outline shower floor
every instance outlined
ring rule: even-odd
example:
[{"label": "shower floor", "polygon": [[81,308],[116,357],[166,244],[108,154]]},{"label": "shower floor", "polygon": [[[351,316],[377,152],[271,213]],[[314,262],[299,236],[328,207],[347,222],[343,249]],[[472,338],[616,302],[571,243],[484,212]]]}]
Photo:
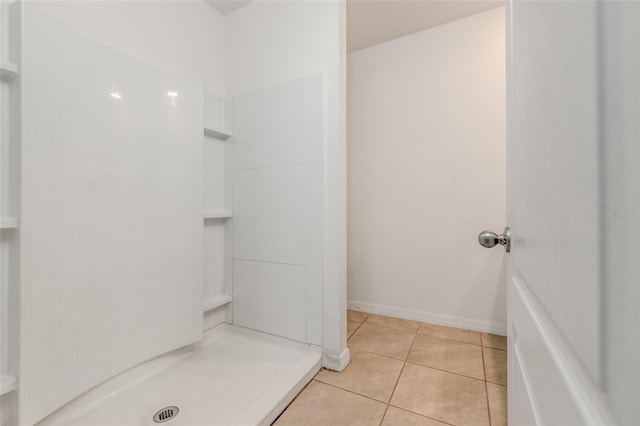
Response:
[{"label": "shower floor", "polygon": [[167,406],[177,406],[180,410],[177,416],[164,424],[169,426],[224,425],[269,425],[295,396],[311,379],[321,367],[321,354],[308,350],[310,346],[235,326],[223,324],[206,333],[203,343],[187,350],[182,350],[141,365],[101,385],[78,398],[45,419],[37,426],[54,425],[110,426],[125,425],[157,425],[151,420],[157,411]]}]

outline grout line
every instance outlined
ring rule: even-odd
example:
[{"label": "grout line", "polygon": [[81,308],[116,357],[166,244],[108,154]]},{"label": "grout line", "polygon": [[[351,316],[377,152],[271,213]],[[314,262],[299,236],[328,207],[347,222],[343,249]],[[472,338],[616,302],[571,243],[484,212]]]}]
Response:
[{"label": "grout line", "polygon": [[416,415],[442,423],[446,425],[453,426],[455,426],[453,424],[445,422],[445,421],[422,414],[403,407],[393,405],[389,403],[389,406],[392,407],[405,411],[409,412]]},{"label": "grout line", "polygon": [[[412,331],[411,330],[401,329],[390,327],[378,325],[369,324],[365,324],[369,327],[381,329],[391,330],[397,332],[412,333]],[[414,339],[415,338],[415,334],[417,334],[417,330],[413,331],[414,335]],[[364,325],[365,322],[361,323]]]},{"label": "grout line", "polygon": [[462,344],[464,344],[482,348],[483,346],[480,344],[466,342],[459,340],[432,335],[430,334],[418,333],[419,336],[421,336],[438,339],[457,343]]},{"label": "grout line", "polygon": [[326,385],[355,395],[366,398],[375,402],[387,405],[389,404],[379,400],[378,400],[369,396],[358,393],[354,391],[343,388],[336,385],[324,382],[315,378],[311,381],[315,381],[324,385]]},{"label": "grout line", "polygon": [[[367,320],[360,322],[356,328],[351,334],[351,335],[347,337],[347,341],[351,338],[364,323]],[[353,322],[355,322],[354,320]]]},{"label": "grout line", "polygon": [[479,381],[483,382],[485,381],[484,379],[480,379],[476,377],[469,376],[462,374],[439,368],[421,364],[419,364],[415,362],[407,362],[407,363],[421,367],[427,368],[447,373],[455,375],[462,377]]},{"label": "grout line", "polygon": [[[506,349],[498,348],[484,344],[484,340],[482,337],[482,335],[483,333],[480,333],[481,334],[480,339],[481,337],[481,346],[484,348],[499,350],[501,350],[506,352],[508,350]],[[491,334],[489,333],[485,333],[483,334]]]},{"label": "grout line", "polygon": [[393,360],[398,361],[405,361],[405,359],[395,358],[387,355],[383,355],[378,353],[369,351],[358,347],[349,347],[349,349],[354,349],[358,351],[364,352],[382,357]]},{"label": "grout line", "polygon": [[484,349],[484,345],[482,349],[483,373],[485,379],[484,382],[486,400],[488,417],[489,419],[489,425],[492,425],[491,412],[489,400],[489,395],[487,382],[486,377],[487,379],[485,364]]},{"label": "grout line", "polygon": [[[403,359],[396,358],[378,353],[368,350],[357,347],[350,347],[350,349],[355,349],[358,351],[364,352],[382,357],[393,360],[406,362],[410,364],[418,366],[432,369],[456,375],[463,377],[481,381],[485,381],[485,379],[479,379],[479,378],[466,375],[435,367],[428,365],[419,364],[415,362],[411,362],[407,361],[408,355]],[[484,373],[484,360],[483,362],[483,375]],[[413,342],[410,348],[409,353],[413,346]],[[490,382],[496,384],[501,384],[492,382]]]},{"label": "grout line", "polygon": [[415,331],[410,347],[405,356],[403,365],[397,378],[392,391],[388,402],[380,422],[380,426],[382,425],[392,399],[395,393],[397,386],[406,366],[408,357],[412,349],[418,334],[419,325]]},{"label": "grout line", "polygon": [[279,419],[288,409],[297,399],[307,388],[311,383],[314,380],[312,379],[300,390],[292,400],[281,412],[273,421],[270,425],[274,425]]}]

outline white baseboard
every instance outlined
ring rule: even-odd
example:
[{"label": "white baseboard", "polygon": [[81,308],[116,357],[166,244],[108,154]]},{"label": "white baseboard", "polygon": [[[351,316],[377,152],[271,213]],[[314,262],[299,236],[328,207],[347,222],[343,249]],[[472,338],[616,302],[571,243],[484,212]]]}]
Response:
[{"label": "white baseboard", "polygon": [[370,313],[434,324],[459,328],[501,335],[507,335],[507,325],[502,323],[498,323],[448,315],[421,311],[382,305],[374,304],[352,300],[348,300],[348,309]]},{"label": "white baseboard", "polygon": [[350,360],[350,355],[349,348],[345,348],[345,349],[340,355],[336,355],[325,353],[324,352],[322,360],[323,364],[323,367],[332,370],[340,372],[349,364]]}]

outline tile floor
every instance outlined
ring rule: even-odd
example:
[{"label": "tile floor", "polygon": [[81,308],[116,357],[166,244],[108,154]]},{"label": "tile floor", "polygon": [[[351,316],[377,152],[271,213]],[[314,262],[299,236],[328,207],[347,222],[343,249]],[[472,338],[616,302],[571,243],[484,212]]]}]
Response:
[{"label": "tile floor", "polygon": [[352,311],[348,311],[348,343],[351,353],[351,364],[341,373],[322,369],[275,422],[276,426],[295,425],[382,425],[387,426],[486,425],[497,426],[506,425],[506,337]]}]

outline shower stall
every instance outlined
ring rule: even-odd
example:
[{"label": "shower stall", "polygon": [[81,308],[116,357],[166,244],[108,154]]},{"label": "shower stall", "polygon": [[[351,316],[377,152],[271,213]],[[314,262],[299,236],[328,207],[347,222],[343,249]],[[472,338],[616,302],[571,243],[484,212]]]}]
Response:
[{"label": "shower stall", "polygon": [[1,425],[147,425],[166,421],[174,425],[270,424],[322,366],[340,371],[350,361],[346,345],[344,59],[344,3],[328,1],[300,2],[255,1],[225,17],[203,2],[59,2],[1,1],[1,217]]}]

